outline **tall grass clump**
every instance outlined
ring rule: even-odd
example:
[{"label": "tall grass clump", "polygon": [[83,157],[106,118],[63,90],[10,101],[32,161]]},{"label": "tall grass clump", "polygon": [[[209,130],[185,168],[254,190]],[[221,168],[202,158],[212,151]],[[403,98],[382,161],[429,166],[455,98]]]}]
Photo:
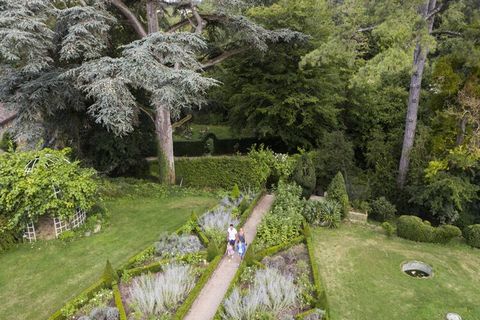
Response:
[{"label": "tall grass clump", "polygon": [[266,313],[273,314],[277,320],[283,314],[297,304],[298,290],[293,281],[292,277],[282,275],[277,269],[267,268],[256,272],[253,284],[246,294],[242,296],[236,287],[230,296],[224,301],[224,312],[221,319],[246,320],[253,319],[261,313]]},{"label": "tall grass clump", "polygon": [[190,235],[186,234],[182,235],[163,233],[157,242],[155,242],[155,249],[156,255],[162,258],[174,257],[196,252],[200,251],[203,247],[198,237],[194,235]]},{"label": "tall grass clump", "polygon": [[166,266],[163,273],[154,275],[150,274],[143,275],[134,279],[129,290],[130,295],[129,304],[142,319],[167,314],[173,311],[180,304],[195,285],[195,278],[192,266],[173,264]]}]

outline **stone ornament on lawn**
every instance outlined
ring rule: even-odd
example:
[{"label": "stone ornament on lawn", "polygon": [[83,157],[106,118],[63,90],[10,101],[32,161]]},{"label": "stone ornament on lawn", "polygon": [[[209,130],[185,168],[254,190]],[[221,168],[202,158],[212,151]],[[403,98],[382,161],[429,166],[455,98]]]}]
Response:
[{"label": "stone ornament on lawn", "polygon": [[461,316],[459,314],[455,313],[447,313],[445,317],[445,320],[462,320]]}]

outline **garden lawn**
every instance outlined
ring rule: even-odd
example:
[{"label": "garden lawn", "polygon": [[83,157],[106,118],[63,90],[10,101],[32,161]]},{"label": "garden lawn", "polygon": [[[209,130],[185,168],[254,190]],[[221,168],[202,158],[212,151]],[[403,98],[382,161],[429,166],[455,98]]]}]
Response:
[{"label": "garden lawn", "polygon": [[[351,225],[342,225],[339,230],[315,229],[314,236],[315,253],[320,270],[320,274],[325,284],[331,311],[331,320],[402,320],[406,319],[423,320],[442,320],[447,312],[458,312],[464,320],[480,320],[480,250],[471,248],[461,244],[445,245],[418,243],[395,237],[391,239],[370,227]],[[400,271],[401,264],[408,260],[419,260],[430,264],[435,271],[432,279],[419,279],[408,276]]]},{"label": "garden lawn", "polygon": [[11,320],[44,320],[63,305],[66,301],[79,293],[100,277],[107,259],[111,261],[114,267],[118,267],[130,257],[150,244],[164,231],[174,231],[188,220],[192,212],[201,213],[216,203],[215,199],[206,195],[200,196],[175,196],[167,198],[122,198],[107,202],[106,206],[111,214],[110,225],[101,233],[67,243],[57,240],[29,245],[21,245],[0,255],[0,319]]}]

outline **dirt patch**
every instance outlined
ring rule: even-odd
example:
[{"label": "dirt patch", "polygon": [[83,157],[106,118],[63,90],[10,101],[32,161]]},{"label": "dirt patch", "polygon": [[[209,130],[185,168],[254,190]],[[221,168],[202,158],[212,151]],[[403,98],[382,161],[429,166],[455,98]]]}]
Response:
[{"label": "dirt patch", "polygon": [[56,238],[54,222],[53,218],[52,218],[48,216],[44,216],[40,217],[37,224],[36,225],[36,233],[37,239],[45,240],[49,240],[54,239]]}]

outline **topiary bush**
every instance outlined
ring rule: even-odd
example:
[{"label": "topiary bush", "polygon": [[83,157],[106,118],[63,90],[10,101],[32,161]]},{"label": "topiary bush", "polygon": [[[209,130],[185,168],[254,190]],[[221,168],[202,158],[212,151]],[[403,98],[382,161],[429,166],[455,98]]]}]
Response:
[{"label": "topiary bush", "polygon": [[480,224],[474,224],[476,225],[471,225],[465,228],[463,234],[468,244],[473,247],[480,248]]},{"label": "topiary bush", "polygon": [[421,242],[433,242],[434,236],[434,228],[429,224],[422,221],[419,217],[403,215],[399,217],[397,224],[397,235],[400,237],[411,240]]},{"label": "topiary bush", "polygon": [[443,244],[450,242],[452,239],[460,237],[462,234],[461,230],[457,227],[452,225],[442,225],[434,229],[434,242],[439,243],[445,243]]},{"label": "topiary bush", "polygon": [[396,211],[397,211],[395,205],[391,204],[385,197],[380,197],[370,203],[371,209],[369,214],[370,215],[368,216],[377,221],[382,222],[386,221],[391,220],[395,217]]},{"label": "topiary bush", "polygon": [[302,187],[302,196],[305,198],[309,198],[313,192],[316,184],[315,167],[312,160],[308,155],[304,153],[300,157],[297,161],[295,167],[293,171],[292,176],[293,181],[297,183],[298,185]]},{"label": "topiary bush", "polygon": [[336,176],[332,180],[330,184],[327,189],[327,198],[335,200],[341,205],[342,212],[341,210],[341,217],[342,219],[346,218],[349,212],[349,200],[344,178],[341,172],[338,172]]}]

